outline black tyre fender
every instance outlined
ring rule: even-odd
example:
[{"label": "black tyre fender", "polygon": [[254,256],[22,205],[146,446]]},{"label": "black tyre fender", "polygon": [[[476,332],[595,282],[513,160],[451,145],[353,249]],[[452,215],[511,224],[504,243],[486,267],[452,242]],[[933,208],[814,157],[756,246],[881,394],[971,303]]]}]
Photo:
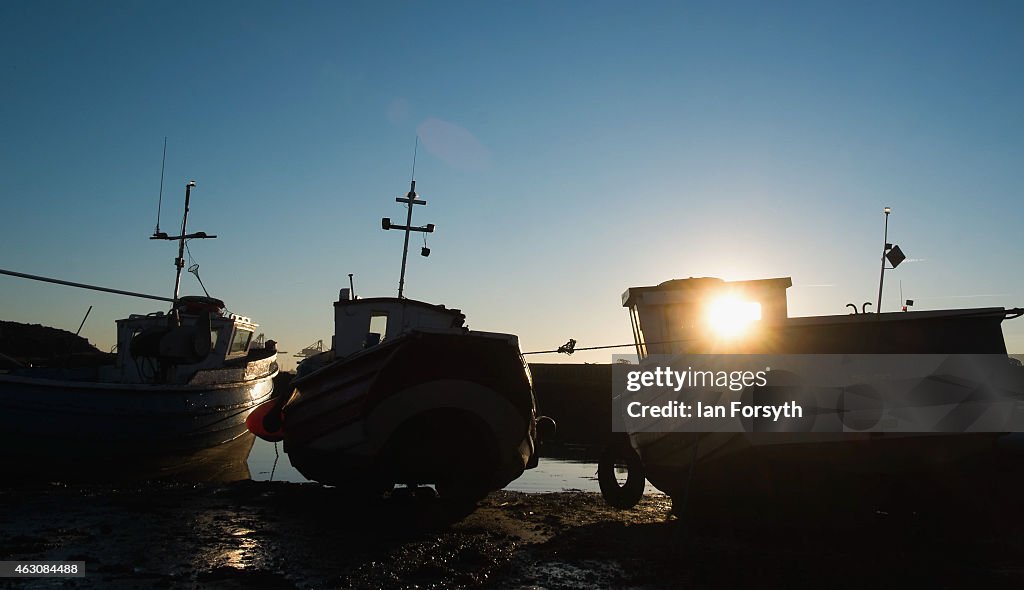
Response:
[{"label": "black tyre fender", "polygon": [[[598,463],[598,480],[602,495],[606,503],[613,507],[620,509],[628,509],[633,507],[639,502],[643,495],[646,483],[644,470],[641,458],[629,444],[624,442],[617,442],[609,445],[605,450]],[[627,478],[624,485],[619,486],[615,473],[616,464],[625,466],[627,470]]]}]

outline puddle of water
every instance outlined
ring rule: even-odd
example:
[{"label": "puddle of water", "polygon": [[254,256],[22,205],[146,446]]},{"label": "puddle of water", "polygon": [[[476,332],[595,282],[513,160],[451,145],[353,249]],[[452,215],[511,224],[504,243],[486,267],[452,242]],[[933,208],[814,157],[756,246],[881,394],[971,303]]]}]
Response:
[{"label": "puddle of water", "polygon": [[309,481],[291,465],[287,455],[283,450],[283,443],[273,443],[257,438],[248,457],[248,465],[251,479],[255,481],[280,481],[300,483]]},{"label": "puddle of water", "polygon": [[[525,471],[522,476],[508,485],[505,490],[532,493],[542,493],[578,490],[589,492],[600,492],[596,474],[597,470],[596,462],[541,457],[537,468]],[[287,454],[283,452],[282,443],[277,443],[277,462],[275,467],[275,444],[257,439],[249,456],[248,464],[251,478],[258,481],[269,481],[273,469],[273,481],[300,482],[309,481],[290,465]],[[648,484],[647,493],[656,491]]]},{"label": "puddle of water", "polygon": [[510,483],[505,489],[512,491],[535,493],[557,492],[571,490],[580,490],[588,492],[600,492],[597,477],[597,464],[593,462],[584,462],[553,458],[547,458],[541,457],[537,467],[526,471],[517,479]]}]

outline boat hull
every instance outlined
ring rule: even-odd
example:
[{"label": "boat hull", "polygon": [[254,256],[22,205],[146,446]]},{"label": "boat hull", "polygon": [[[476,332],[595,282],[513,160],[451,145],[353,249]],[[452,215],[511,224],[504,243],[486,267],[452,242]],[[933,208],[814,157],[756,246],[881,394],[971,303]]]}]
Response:
[{"label": "boat hull", "polygon": [[277,371],[274,364],[272,372],[242,380],[207,378],[202,384],[175,385],[123,384],[74,381],[9,374],[0,376],[0,429],[18,444],[6,446],[5,457],[26,461],[41,460],[76,460],[168,455],[198,451],[232,441],[246,432],[245,419],[253,408],[270,398],[273,392],[273,378]]},{"label": "boat hull", "polygon": [[782,515],[833,519],[891,509],[966,514],[988,502],[1018,501],[1011,497],[1024,481],[1024,456],[1000,448],[1000,441],[1008,435],[985,434],[885,435],[870,439],[848,434],[825,439],[803,434],[790,442],[763,440],[765,436],[780,438],[784,433],[765,433],[760,441],[750,441],[741,433],[703,434],[697,452],[697,464],[693,464],[693,434],[667,433],[661,441],[638,439],[646,480],[673,498],[673,510],[718,520],[776,518]]},{"label": "boat hull", "polygon": [[774,489],[791,485],[803,487],[811,473],[828,480],[914,473],[948,469],[952,466],[965,465],[994,452],[1002,435],[993,433],[927,434],[773,433],[662,433],[635,433],[631,437],[643,460],[648,480],[659,489],[673,494],[684,489],[690,476],[690,465],[696,460],[695,476],[708,483],[717,482],[716,487],[731,487],[746,479],[743,489],[750,491],[765,487]]},{"label": "boat hull", "polygon": [[535,405],[530,378],[514,338],[466,334],[413,333],[344,360],[336,361],[295,382],[295,391],[284,409],[285,449],[292,463],[305,477],[331,485],[385,489],[394,484],[438,484],[440,489],[449,485],[484,492],[505,487],[535,461]]}]

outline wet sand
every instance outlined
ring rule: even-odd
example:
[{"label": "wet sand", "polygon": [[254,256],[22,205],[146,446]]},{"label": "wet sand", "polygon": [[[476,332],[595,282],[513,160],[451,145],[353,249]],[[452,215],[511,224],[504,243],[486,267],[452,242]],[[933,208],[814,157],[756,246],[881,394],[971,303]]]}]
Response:
[{"label": "wet sand", "polygon": [[742,523],[688,516],[683,522],[671,516],[669,498],[649,495],[633,510],[619,511],[606,507],[598,494],[578,492],[530,494],[503,491],[493,493],[468,515],[433,498],[400,497],[355,506],[335,490],[314,484],[244,481],[226,484],[31,484],[0,489],[0,558],[7,560],[81,560],[86,562],[86,578],[1,580],[1,588],[623,588],[774,586],[950,586],[1020,587],[1024,580],[1024,541],[1015,523],[952,523],[939,515],[877,514],[830,523],[769,517]]}]

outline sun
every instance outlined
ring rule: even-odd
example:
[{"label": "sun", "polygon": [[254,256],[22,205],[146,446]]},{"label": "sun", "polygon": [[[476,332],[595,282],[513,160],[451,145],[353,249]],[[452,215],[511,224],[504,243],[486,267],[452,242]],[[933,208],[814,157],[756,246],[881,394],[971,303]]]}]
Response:
[{"label": "sun", "polygon": [[760,303],[743,300],[735,296],[730,295],[721,297],[711,302],[707,307],[705,317],[708,325],[715,334],[722,338],[732,339],[737,338],[745,334],[753,321],[761,320],[761,307]]}]

